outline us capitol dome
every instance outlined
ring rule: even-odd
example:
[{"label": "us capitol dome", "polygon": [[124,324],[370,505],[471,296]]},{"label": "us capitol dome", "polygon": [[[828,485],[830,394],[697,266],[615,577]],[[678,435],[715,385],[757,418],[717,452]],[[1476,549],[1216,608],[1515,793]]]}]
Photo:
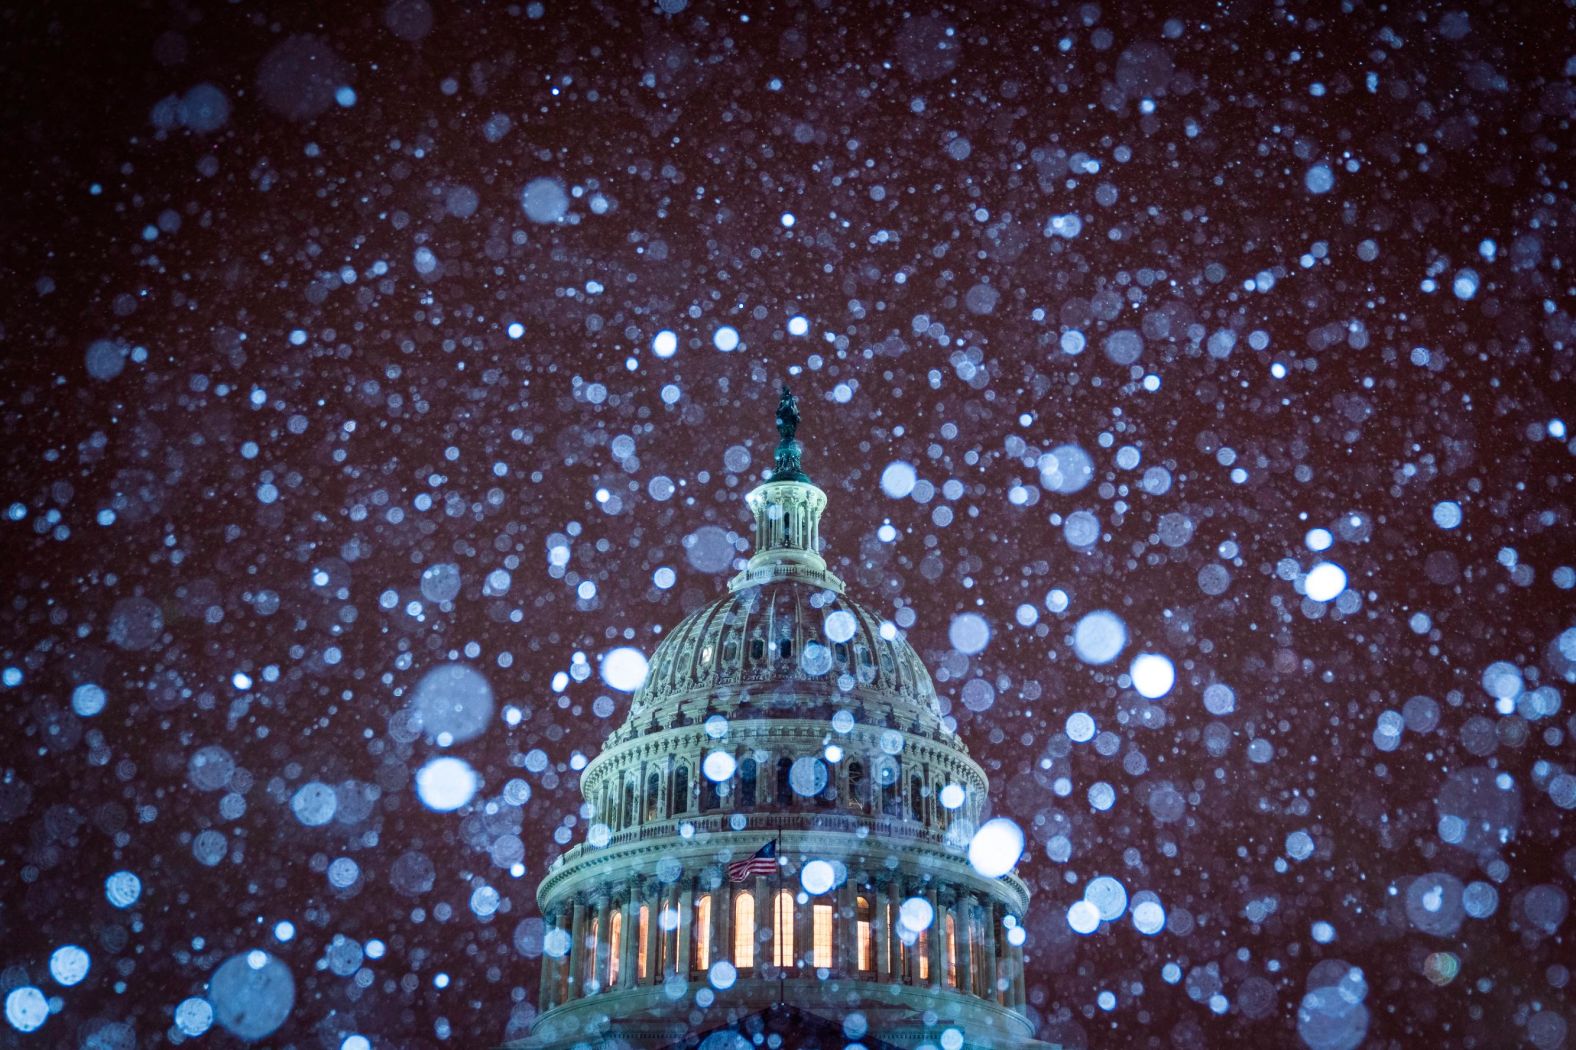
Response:
[{"label": "us capitol dome", "polygon": [[970,865],[966,849],[988,810],[988,779],[944,717],[929,672],[895,627],[853,601],[820,554],[819,522],[828,498],[801,469],[797,401],[784,388],[777,415],[780,438],[771,477],[745,496],[755,519],[755,552],[724,595],[688,615],[657,647],[625,720],[581,774],[580,787],[589,806],[588,837],[552,862],[536,893],[546,925],[538,1016],[519,1048],[783,1048],[1041,1048],[1025,1010],[1023,918],[1030,893],[1014,872],[988,879]]}]

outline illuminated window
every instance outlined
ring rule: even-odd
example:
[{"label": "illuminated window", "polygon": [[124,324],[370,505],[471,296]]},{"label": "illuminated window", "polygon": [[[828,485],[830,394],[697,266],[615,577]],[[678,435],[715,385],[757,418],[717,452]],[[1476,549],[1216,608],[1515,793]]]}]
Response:
[{"label": "illuminated window", "polygon": [[868,898],[861,896],[857,898],[856,918],[857,922],[857,968],[861,971],[868,972],[874,969],[873,958],[872,927],[873,909]]},{"label": "illuminated window", "polygon": [[619,975],[622,940],[622,909],[613,911],[609,924],[609,936],[607,969],[608,975],[607,982],[610,987],[616,986]]},{"label": "illuminated window", "polygon": [[918,980],[922,982],[929,980],[930,974],[929,944],[928,930],[920,932],[913,947],[913,958],[917,960]]},{"label": "illuminated window", "polygon": [[587,961],[587,970],[582,971],[585,975],[583,982],[588,985],[595,985],[598,971],[597,962],[597,950],[599,943],[599,917],[594,914],[589,917],[585,927],[585,940],[582,947]]},{"label": "illuminated window", "polygon": [[710,948],[712,899],[710,894],[702,894],[696,901],[696,912],[694,920],[694,938],[696,957],[696,968],[702,971],[708,970],[710,965]]},{"label": "illuminated window", "polygon": [[948,986],[956,987],[958,983],[957,966],[957,956],[956,926],[953,914],[947,914],[946,919],[947,945],[948,953],[946,964],[946,974],[945,981]]},{"label": "illuminated window", "polygon": [[645,981],[648,976],[648,952],[650,936],[649,931],[649,908],[643,904],[638,912],[637,960],[637,973],[640,980]]},{"label": "illuminated window", "polygon": [[820,968],[829,968],[833,966],[833,909],[831,905],[817,904],[812,907],[812,922],[813,966]]},{"label": "illuminated window", "polygon": [[773,929],[774,965],[781,967],[789,967],[793,965],[794,937],[793,923],[794,917],[794,898],[791,891],[784,889],[777,894]]},{"label": "illuminated window", "polygon": [[742,891],[736,897],[734,903],[734,966],[739,970],[751,969],[754,964],[755,932],[755,911],[753,895]]}]

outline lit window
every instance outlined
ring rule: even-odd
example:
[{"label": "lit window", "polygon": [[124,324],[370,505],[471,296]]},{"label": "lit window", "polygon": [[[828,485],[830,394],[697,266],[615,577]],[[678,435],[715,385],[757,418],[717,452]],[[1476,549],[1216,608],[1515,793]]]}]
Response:
[{"label": "lit window", "polygon": [[711,915],[712,899],[710,894],[701,894],[696,903],[696,913],[694,921],[696,960],[696,968],[701,971],[708,971],[710,964],[710,953]]},{"label": "lit window", "polygon": [[914,957],[917,959],[918,981],[928,981],[930,976],[929,942],[928,929],[918,935],[913,948]]},{"label": "lit window", "polygon": [[784,889],[777,894],[774,922],[774,964],[780,967],[789,967],[793,965],[794,940],[793,936],[794,898],[791,891]]},{"label": "lit window", "polygon": [[755,930],[755,912],[753,895],[742,891],[734,900],[734,966],[739,970],[751,969],[754,964]]},{"label": "lit window", "polygon": [[857,966],[860,971],[868,972],[873,970],[872,909],[869,899],[862,896],[857,898]]},{"label": "lit window", "polygon": [[649,930],[649,908],[643,904],[639,909],[637,947],[637,973],[640,980],[645,981],[648,976],[648,950],[650,937]]},{"label": "lit window", "polygon": [[813,965],[819,968],[830,968],[833,964],[833,909],[831,905],[817,904],[812,908]]},{"label": "lit window", "polygon": [[618,980],[620,964],[620,954],[622,942],[622,915],[621,910],[612,912],[609,924],[608,966],[608,987],[615,987]]}]

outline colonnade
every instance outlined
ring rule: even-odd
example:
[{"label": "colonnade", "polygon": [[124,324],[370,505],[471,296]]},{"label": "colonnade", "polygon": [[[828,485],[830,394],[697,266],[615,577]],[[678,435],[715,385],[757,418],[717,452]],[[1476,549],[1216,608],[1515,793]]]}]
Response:
[{"label": "colonnade", "polygon": [[[1021,1012],[1025,1004],[1022,946],[1010,944],[1010,930],[1021,921],[1001,902],[970,890],[910,876],[884,876],[860,885],[849,881],[824,894],[800,901],[796,881],[759,876],[741,884],[717,883],[716,871],[666,884],[656,879],[633,879],[572,895],[548,906],[547,927],[566,934],[570,950],[559,957],[544,955],[539,1004],[543,1011],[586,997],[644,986],[658,986],[675,976],[687,981],[706,980],[715,962],[731,963],[738,978],[798,979],[847,978],[945,990],[978,997]],[[899,917],[903,904],[914,897],[929,903],[933,919],[923,931],[909,930]]]}]

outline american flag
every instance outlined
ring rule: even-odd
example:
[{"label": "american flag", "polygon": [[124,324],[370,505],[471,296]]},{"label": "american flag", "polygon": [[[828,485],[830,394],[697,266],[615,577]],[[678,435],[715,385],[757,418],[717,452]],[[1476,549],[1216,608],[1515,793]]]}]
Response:
[{"label": "american flag", "polygon": [[727,875],[730,883],[742,883],[751,876],[759,876],[772,875],[778,872],[776,849],[776,839],[767,842],[750,857],[730,863],[727,867]]}]

